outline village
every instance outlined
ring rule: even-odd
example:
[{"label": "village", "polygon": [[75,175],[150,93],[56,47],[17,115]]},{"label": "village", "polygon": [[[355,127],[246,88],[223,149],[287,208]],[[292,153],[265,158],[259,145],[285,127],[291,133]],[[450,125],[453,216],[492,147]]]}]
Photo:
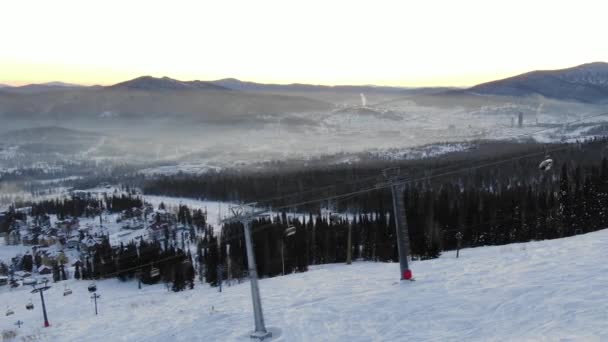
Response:
[{"label": "village", "polygon": [[[72,191],[62,203],[72,206],[72,211],[86,203],[84,210],[76,209],[73,215],[65,215],[65,208],[57,207],[58,199],[50,207],[42,203],[10,209],[0,213],[0,246],[4,246],[0,255],[0,288],[5,287],[15,288],[21,286],[39,284],[50,281],[59,281],[74,278],[79,279],[83,277],[83,266],[93,261],[95,253],[107,241],[112,249],[112,253],[117,253],[121,246],[131,242],[144,241],[157,241],[166,247],[172,246],[183,251],[190,248],[190,243],[195,241],[196,234],[206,227],[207,210],[194,210],[197,221],[193,223],[192,216],[188,207],[180,205],[167,208],[162,201],[156,209],[149,203],[144,202],[139,194],[120,192],[115,189],[109,189],[115,192],[103,191],[94,192]],[[93,207],[91,203],[108,203],[104,209],[103,204]]]}]

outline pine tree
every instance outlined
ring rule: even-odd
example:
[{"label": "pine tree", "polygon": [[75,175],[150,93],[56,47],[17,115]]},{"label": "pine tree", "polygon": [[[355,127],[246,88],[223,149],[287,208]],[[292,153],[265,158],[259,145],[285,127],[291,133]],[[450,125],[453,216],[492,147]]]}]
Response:
[{"label": "pine tree", "polygon": [[81,278],[80,268],[78,262],[75,267],[74,278],[78,280],[82,279]]},{"label": "pine tree", "polygon": [[33,270],[33,260],[32,256],[28,253],[23,256],[21,261],[23,270],[24,270],[28,272],[32,272]]},{"label": "pine tree", "polygon": [[559,205],[558,216],[561,222],[558,233],[560,237],[562,237],[568,234],[571,235],[572,225],[572,205],[570,185],[568,177],[568,170],[567,165],[565,162],[562,166],[560,178],[560,183],[558,201]]},{"label": "pine tree", "polygon": [[55,262],[53,265],[52,271],[53,279],[54,282],[57,282],[61,280],[60,270],[58,264]]},{"label": "pine tree", "polygon": [[65,269],[63,262],[60,266],[60,270],[61,280],[67,280],[67,277]]}]

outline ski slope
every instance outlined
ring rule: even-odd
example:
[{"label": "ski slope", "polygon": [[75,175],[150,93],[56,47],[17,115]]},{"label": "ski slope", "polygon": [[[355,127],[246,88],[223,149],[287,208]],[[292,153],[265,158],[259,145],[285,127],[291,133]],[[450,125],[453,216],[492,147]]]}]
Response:
[{"label": "ski slope", "polygon": [[[398,282],[398,264],[357,262],[350,266],[336,264],[313,267],[309,272],[260,280],[266,324],[274,333],[273,341],[585,341],[608,341],[608,262],[608,230],[596,232],[564,239],[461,250],[461,258],[455,259],[455,252],[446,252],[438,259],[411,263],[416,282]],[[146,286],[138,291],[136,282],[98,281],[100,315],[96,317],[86,289],[88,281],[71,281],[56,284],[45,294],[51,327],[43,329],[39,298],[29,294],[29,289],[23,287],[10,291],[4,286],[0,288],[0,330],[15,330],[19,341],[249,341],[248,334],[253,328],[249,282],[224,288],[221,294],[214,288],[197,284],[195,289],[178,293],[168,292],[163,285]],[[64,283],[68,283],[74,292],[72,296],[62,297]],[[31,296],[36,306],[33,311],[26,311],[24,307]],[[16,314],[9,317],[3,316],[8,304]],[[20,318],[25,325],[19,329],[13,324]]]}]

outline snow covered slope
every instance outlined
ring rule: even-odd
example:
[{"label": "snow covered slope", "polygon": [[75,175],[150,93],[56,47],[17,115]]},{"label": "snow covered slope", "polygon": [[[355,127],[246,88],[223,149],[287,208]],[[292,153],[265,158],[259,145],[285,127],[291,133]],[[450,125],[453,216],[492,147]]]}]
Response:
[{"label": "snow covered slope", "polygon": [[[315,267],[310,272],[260,280],[266,324],[275,332],[275,341],[537,341],[608,341],[608,264],[604,261],[608,250],[608,230],[564,239],[461,250],[461,258],[455,259],[455,252],[446,252],[440,259],[412,263],[417,281],[398,283],[398,264],[359,262],[349,266],[335,264]],[[86,289],[87,282],[68,281],[74,292],[72,296],[62,297],[63,284],[54,284],[46,295],[51,328],[42,328],[39,298],[33,297],[36,309],[28,312],[24,307],[31,296],[28,289],[20,288],[9,292],[5,285],[0,290],[0,303],[10,305],[16,315],[0,317],[0,331],[11,329],[18,332],[15,340],[56,341],[248,341],[248,333],[253,327],[249,283],[224,288],[223,292],[204,286],[178,293],[167,292],[162,285],[148,286],[138,291],[135,282],[122,283],[117,280],[98,281],[100,315],[96,317]],[[26,324],[20,329],[13,325],[19,318]]]}]

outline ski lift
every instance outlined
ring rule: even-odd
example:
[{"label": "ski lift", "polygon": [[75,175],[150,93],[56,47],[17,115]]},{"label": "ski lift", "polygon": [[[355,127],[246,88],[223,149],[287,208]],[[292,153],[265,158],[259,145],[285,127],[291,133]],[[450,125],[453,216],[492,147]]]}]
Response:
[{"label": "ski lift", "polygon": [[11,308],[10,310],[10,307],[7,307],[6,316],[9,316],[14,314],[14,312]]},{"label": "ski lift", "polygon": [[27,310],[33,310],[34,308],[34,303],[33,305],[31,298],[28,303],[27,303],[25,307],[26,307]]},{"label": "ski lift", "polygon": [[67,284],[64,289],[63,296],[67,296],[72,294],[72,290],[71,289],[67,287]]},{"label": "ski lift", "polygon": [[290,225],[285,229],[284,233],[285,237],[288,237],[294,235],[296,232],[296,227],[294,225]]},{"label": "ski lift", "polygon": [[151,267],[150,273],[150,277],[153,278],[158,277],[160,274],[160,270],[157,268],[153,267],[152,269]]},{"label": "ski lift", "polygon": [[97,288],[95,283],[94,282],[92,283],[88,286],[88,291],[91,292],[96,292]]},{"label": "ski lift", "polygon": [[546,171],[544,172],[551,170],[551,169],[553,165],[553,159],[551,159],[549,155],[547,155],[544,160],[540,163],[538,167],[540,171]]}]

